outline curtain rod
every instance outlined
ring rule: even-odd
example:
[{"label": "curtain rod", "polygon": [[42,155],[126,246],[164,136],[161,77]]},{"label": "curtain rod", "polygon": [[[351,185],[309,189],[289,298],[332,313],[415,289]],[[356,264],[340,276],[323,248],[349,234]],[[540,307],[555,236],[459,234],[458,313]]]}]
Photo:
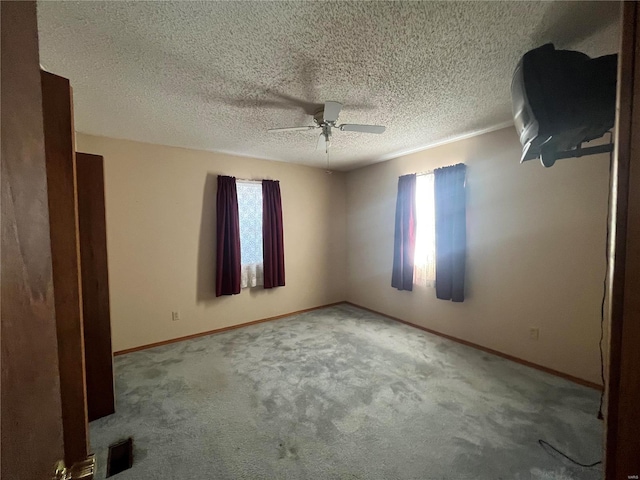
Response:
[{"label": "curtain rod", "polygon": [[[432,174],[435,172],[435,169],[431,170],[429,170],[420,172],[416,172],[415,175],[418,176]],[[459,165],[467,165],[463,163],[457,163],[459,164],[450,165],[451,167]],[[445,167],[441,167],[439,168],[443,168]]]},{"label": "curtain rod", "polygon": [[262,180],[246,179],[240,178],[236,178],[236,182],[237,181],[248,183],[262,183]]}]

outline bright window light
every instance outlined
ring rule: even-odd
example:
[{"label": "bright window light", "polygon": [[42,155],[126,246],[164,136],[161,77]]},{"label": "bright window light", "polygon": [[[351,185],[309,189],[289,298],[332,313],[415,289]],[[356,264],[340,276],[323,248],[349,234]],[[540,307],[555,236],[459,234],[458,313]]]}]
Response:
[{"label": "bright window light", "polygon": [[434,174],[417,175],[416,182],[416,239],[414,263],[414,284],[422,286],[434,286],[435,282],[435,217],[434,194]]},{"label": "bright window light", "polygon": [[262,185],[259,183],[236,181],[239,216],[239,225],[241,244],[241,262],[243,265],[250,264],[261,264],[263,260],[262,223]]}]

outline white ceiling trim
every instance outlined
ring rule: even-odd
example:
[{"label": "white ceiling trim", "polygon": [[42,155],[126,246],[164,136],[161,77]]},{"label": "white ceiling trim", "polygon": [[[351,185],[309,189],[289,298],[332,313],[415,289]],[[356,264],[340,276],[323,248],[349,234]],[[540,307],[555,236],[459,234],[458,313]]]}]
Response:
[{"label": "white ceiling trim", "polygon": [[[332,170],[347,172],[368,166],[376,163],[380,163],[422,151],[427,150],[458,141],[482,135],[488,133],[506,128],[514,125],[513,121],[508,121],[478,130],[472,131],[443,140],[428,144],[414,149],[404,150],[373,159],[364,164],[358,165],[354,165],[349,168],[332,168]],[[211,149],[206,149],[201,151],[260,160],[292,163],[277,158],[245,154],[234,151]],[[162,144],[165,146],[173,148],[179,148],[194,149],[183,145]],[[312,168],[317,168],[326,170],[326,165],[306,165]],[[77,133],[86,135],[101,136],[77,130]],[[120,140],[131,141],[137,141],[125,138],[119,138]]]},{"label": "white ceiling trim", "polygon": [[[382,156],[372,161],[376,163],[382,162],[438,147],[444,145],[466,139],[503,129],[514,125],[513,121],[507,121],[489,127],[454,136],[441,141],[437,141],[421,147],[405,150]],[[355,169],[364,167],[365,165],[360,166],[356,166]]]}]

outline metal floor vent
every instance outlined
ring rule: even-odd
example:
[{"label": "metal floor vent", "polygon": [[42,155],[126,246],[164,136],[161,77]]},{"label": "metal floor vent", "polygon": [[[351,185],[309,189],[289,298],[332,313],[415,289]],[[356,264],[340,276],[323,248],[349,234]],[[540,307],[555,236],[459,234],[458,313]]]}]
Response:
[{"label": "metal floor vent", "polygon": [[130,436],[128,439],[115,443],[109,446],[109,450],[107,464],[107,472],[106,477],[108,478],[132,467],[133,461],[133,440]]}]

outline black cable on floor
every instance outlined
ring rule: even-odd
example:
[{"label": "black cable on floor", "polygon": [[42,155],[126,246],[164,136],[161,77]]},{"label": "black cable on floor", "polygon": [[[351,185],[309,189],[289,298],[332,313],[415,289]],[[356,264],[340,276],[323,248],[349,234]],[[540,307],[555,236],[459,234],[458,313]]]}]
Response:
[{"label": "black cable on floor", "polygon": [[[604,334],[605,305],[606,301],[608,272],[609,270],[609,250],[610,228],[611,184],[611,172],[613,161],[613,148],[609,153],[609,181],[607,205],[606,230],[605,257],[605,273],[603,283],[603,293],[601,302],[600,335],[599,345],[601,368],[601,380],[603,385],[603,389],[600,396],[600,400],[598,412],[598,419],[603,419],[603,414],[602,410],[603,406],[605,381],[604,362],[604,352],[603,348]],[[582,467],[591,468],[602,463],[602,461],[598,461],[590,464],[583,464],[573,459],[555,447],[544,440],[540,439],[537,441],[545,451],[545,445],[575,464]],[[610,145],[613,145],[612,139],[614,135],[610,131]]]},{"label": "black cable on floor", "polygon": [[583,464],[577,461],[565,454],[555,447],[547,442],[541,439],[538,440],[538,441],[542,448],[546,450],[545,447],[546,446],[550,448],[570,461],[575,464],[579,466],[587,468],[591,468],[596,466],[602,463],[602,461],[598,461],[590,464]]},{"label": "black cable on floor", "polygon": [[[611,185],[611,172],[613,161],[613,148],[609,153],[609,182],[607,204],[606,231],[605,262],[605,273],[603,283],[603,292],[601,304],[600,333],[599,347],[601,367],[601,379],[603,387],[601,393],[597,418],[602,420],[604,416],[602,411],[605,391],[605,387],[604,354],[603,347],[604,335],[605,305],[607,289],[607,283],[609,268],[609,251],[610,229]],[[612,139],[613,135],[610,131],[610,145],[614,145]]]}]

